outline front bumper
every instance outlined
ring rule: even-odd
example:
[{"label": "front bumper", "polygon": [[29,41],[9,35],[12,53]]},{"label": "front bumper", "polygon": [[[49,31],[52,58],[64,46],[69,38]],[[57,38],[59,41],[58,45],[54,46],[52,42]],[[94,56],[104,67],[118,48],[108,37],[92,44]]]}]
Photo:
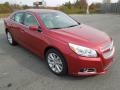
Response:
[{"label": "front bumper", "polygon": [[113,56],[112,54],[109,58],[105,59],[101,56],[97,58],[90,58],[78,56],[73,54],[69,54],[67,58],[68,68],[69,73],[70,75],[79,76],[85,76],[94,75],[105,74],[108,70],[109,68],[112,64],[114,60],[113,61],[114,53],[113,51]]}]

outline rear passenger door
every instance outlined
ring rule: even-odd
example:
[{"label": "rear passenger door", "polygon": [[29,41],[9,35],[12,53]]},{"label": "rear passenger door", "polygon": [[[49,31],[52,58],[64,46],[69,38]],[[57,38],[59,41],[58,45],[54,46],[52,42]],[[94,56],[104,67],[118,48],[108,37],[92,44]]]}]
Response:
[{"label": "rear passenger door", "polygon": [[22,29],[23,25],[22,22],[23,24],[23,20],[24,12],[19,12],[15,14],[14,17],[14,24],[13,22],[12,28],[14,32],[14,36],[17,42],[22,44],[23,40],[22,41],[23,33],[24,33]]}]

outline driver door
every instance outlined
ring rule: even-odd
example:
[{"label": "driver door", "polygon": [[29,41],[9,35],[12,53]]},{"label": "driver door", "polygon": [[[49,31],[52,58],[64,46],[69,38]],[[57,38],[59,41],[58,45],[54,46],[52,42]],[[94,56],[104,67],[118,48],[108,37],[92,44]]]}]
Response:
[{"label": "driver door", "polygon": [[24,38],[23,36],[24,43],[25,43],[27,48],[28,48],[35,53],[39,55],[41,55],[41,51],[43,46],[44,46],[43,33],[42,33],[38,31],[34,31],[30,30],[30,28],[28,27],[33,26],[38,26],[39,27],[40,26],[39,23],[33,14],[29,13],[25,13],[23,24],[24,24],[23,28],[24,32]]}]

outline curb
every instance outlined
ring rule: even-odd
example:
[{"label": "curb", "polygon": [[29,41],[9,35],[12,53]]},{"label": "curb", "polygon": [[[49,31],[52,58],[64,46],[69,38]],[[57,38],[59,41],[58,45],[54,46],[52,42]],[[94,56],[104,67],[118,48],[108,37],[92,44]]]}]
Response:
[{"label": "curb", "polygon": [[3,18],[0,18],[0,23],[1,23],[5,20]]},{"label": "curb", "polygon": [[0,24],[3,23],[5,18],[0,18]]},{"label": "curb", "polygon": [[0,20],[4,20],[6,18],[0,18]]},{"label": "curb", "polygon": [[4,20],[2,19],[4,18],[0,18],[0,21]]}]

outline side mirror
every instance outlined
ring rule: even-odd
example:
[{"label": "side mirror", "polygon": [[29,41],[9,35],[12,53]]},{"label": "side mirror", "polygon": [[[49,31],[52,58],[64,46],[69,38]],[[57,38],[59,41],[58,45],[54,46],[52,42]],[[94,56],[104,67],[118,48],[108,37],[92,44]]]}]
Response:
[{"label": "side mirror", "polygon": [[38,30],[38,26],[29,26],[29,29],[32,31],[37,31]]},{"label": "side mirror", "polygon": [[39,26],[31,26],[28,28],[32,31],[35,31],[42,32],[41,27]]}]

